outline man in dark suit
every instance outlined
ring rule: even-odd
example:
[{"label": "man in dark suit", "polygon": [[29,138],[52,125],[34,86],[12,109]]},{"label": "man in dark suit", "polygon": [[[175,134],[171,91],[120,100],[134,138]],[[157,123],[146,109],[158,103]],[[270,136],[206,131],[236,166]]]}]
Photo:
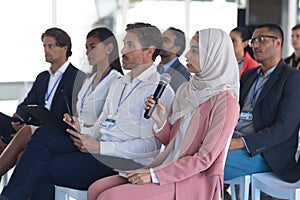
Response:
[{"label": "man in dark suit", "polygon": [[[32,104],[43,105],[54,113],[56,117],[62,120],[64,113],[68,112],[67,104],[72,106],[71,111],[75,108],[77,98],[77,94],[85,77],[84,73],[76,68],[68,61],[68,57],[72,55],[71,46],[72,48],[71,40],[68,34],[64,31],[58,28],[49,28],[41,37],[43,43],[45,56],[45,60],[51,64],[50,69],[42,72],[38,75],[24,101],[18,105],[16,112],[13,116],[22,120],[29,124],[33,124],[38,126],[43,124],[38,120],[31,116],[23,107]],[[12,138],[12,134],[16,133],[16,132],[25,125],[18,122],[11,123],[11,121],[3,117],[0,121],[1,136],[0,145],[3,149]]]},{"label": "man in dark suit", "polygon": [[166,30],[166,31],[162,33],[163,42],[163,46],[161,52],[160,50],[161,61],[159,65],[158,66],[158,72],[161,73],[167,72],[166,73],[170,74],[171,78],[170,84],[174,91],[176,92],[177,88],[184,82],[189,81],[190,77],[190,73],[187,71],[185,66],[181,63],[180,62],[178,58],[179,57],[181,56],[185,49],[185,36],[184,32],[179,29],[173,28],[175,27],[171,27]]},{"label": "man in dark suit", "polygon": [[[296,181],[299,177],[291,177],[292,173],[285,173],[291,169],[296,169],[297,162],[295,156],[298,144],[298,133],[300,121],[299,113],[300,113],[299,101],[300,95],[300,73],[295,69],[288,66],[282,58],[283,33],[280,27],[275,24],[264,24],[257,27],[254,32],[250,41],[251,46],[253,50],[255,58],[261,65],[256,68],[248,70],[244,73],[241,79],[240,96],[241,115],[237,125],[230,145],[225,167],[225,180],[229,180],[236,177],[266,171],[274,171],[278,176],[287,181],[292,182]],[[298,174],[300,174],[299,167]]]}]

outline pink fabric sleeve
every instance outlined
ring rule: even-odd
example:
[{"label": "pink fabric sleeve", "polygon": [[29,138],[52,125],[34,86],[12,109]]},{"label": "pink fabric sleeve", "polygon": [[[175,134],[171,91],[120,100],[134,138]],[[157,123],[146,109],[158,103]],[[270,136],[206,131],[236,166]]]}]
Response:
[{"label": "pink fabric sleeve", "polygon": [[[196,123],[195,127],[198,127],[197,134],[204,135],[204,139],[201,145],[197,144],[200,148],[194,153],[187,155],[181,157],[175,161],[171,162],[171,163],[154,168],[154,171],[157,176],[159,180],[161,185],[180,181],[205,171],[208,170],[224,150],[227,141],[231,135],[237,122],[239,114],[239,106],[237,101],[230,92],[226,92],[225,95],[218,95],[215,101],[212,103],[208,117],[204,122],[193,118],[195,124]],[[203,126],[207,126],[207,129],[203,131]],[[189,135],[187,131],[186,136]],[[219,166],[223,167],[221,164]]]}]

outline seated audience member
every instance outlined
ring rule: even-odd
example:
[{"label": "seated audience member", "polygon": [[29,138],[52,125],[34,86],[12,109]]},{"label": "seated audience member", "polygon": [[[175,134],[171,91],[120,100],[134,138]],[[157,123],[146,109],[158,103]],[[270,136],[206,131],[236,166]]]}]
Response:
[{"label": "seated audience member", "polygon": [[294,47],[294,51],[291,55],[284,59],[284,61],[292,67],[293,67],[299,70],[300,68],[300,24],[296,24],[292,29],[291,42],[293,49]]},{"label": "seated audience member", "polygon": [[[121,67],[117,42],[112,32],[106,28],[96,28],[89,32],[86,39],[86,52],[90,65],[96,66],[97,71],[85,82],[78,94],[77,108],[78,118],[83,122],[83,126],[92,126],[97,120],[101,112],[108,92],[109,86],[122,76],[123,72]],[[6,148],[0,157],[0,176],[2,176],[16,164],[18,156],[24,149],[26,145],[32,136],[32,132],[30,126],[25,126],[20,129]]]},{"label": "seated audience member", "polygon": [[[78,132],[67,129],[67,133],[58,131],[47,127],[42,127],[36,130],[30,141],[26,147],[22,156],[16,166],[12,176],[1,194],[2,198],[8,198],[12,200],[26,200],[29,196],[31,200],[50,199],[54,199],[54,185],[69,187],[77,189],[86,190],[91,183],[98,179],[115,174],[112,168],[100,162],[97,158],[103,155],[131,159],[143,165],[147,165],[152,161],[159,151],[160,144],[152,134],[151,129],[154,122],[150,119],[145,119],[143,106],[145,100],[149,94],[153,93],[160,80],[160,76],[153,62],[158,54],[162,43],[161,34],[158,28],[152,25],[143,23],[127,24],[127,33],[124,39],[124,46],[121,51],[122,55],[123,68],[130,71],[109,88],[107,97],[101,114],[96,123],[91,127],[80,127],[77,118],[65,114],[65,121],[76,128]],[[162,95],[162,100],[167,106],[168,111],[175,94],[169,85]],[[75,121],[73,125],[71,119]]]},{"label": "seated audience member", "polygon": [[249,29],[245,27],[240,26],[231,30],[230,35],[230,36],[232,40],[236,59],[238,63],[240,77],[245,70],[253,68],[258,66],[258,63],[251,57],[252,51],[248,44],[249,39],[251,39],[252,34],[250,30]]},{"label": "seated audience member", "polygon": [[185,82],[189,81],[190,77],[190,73],[189,73],[184,65],[180,62],[178,58],[181,56],[185,49],[185,42],[186,44],[185,36],[184,32],[179,29],[173,28],[175,27],[171,27],[162,33],[162,37],[163,41],[162,49],[160,52],[161,61],[157,68],[160,74],[165,72],[171,75],[171,80],[170,84],[173,89],[175,92],[182,83]]},{"label": "seated audience member", "polygon": [[[76,68],[68,61],[68,57],[72,55],[71,46],[72,48],[71,39],[67,33],[61,29],[57,28],[51,28],[42,33],[41,39],[43,43],[45,56],[45,61],[51,64],[49,70],[41,72],[36,78],[29,92],[23,102],[19,104],[16,111],[12,116],[30,124],[39,125],[43,124],[39,120],[30,115],[23,107],[32,104],[43,105],[54,113],[58,118],[62,119],[63,113],[68,111],[64,98],[66,97],[70,106],[73,102],[77,102],[73,99],[74,95],[76,97],[82,85],[82,82],[86,75],[81,71]],[[22,127],[29,129],[29,127],[25,124],[17,122],[11,122],[0,117],[0,130],[1,128],[0,137],[1,135],[0,144],[0,152],[2,152],[13,137]]]},{"label": "seated audience member", "polygon": [[281,28],[275,24],[267,23],[259,26],[255,29],[250,41],[254,54],[255,58],[261,65],[256,68],[248,70],[244,73],[240,81],[241,85],[240,92],[240,101],[241,111],[240,118],[234,132],[234,138],[231,139],[230,150],[227,156],[225,168],[225,180],[232,179],[241,176],[268,171],[272,171],[286,181],[293,182],[299,179],[299,176],[289,176],[286,172],[292,169],[296,169],[297,163],[295,159],[295,155],[298,145],[298,135],[300,120],[299,116],[300,110],[299,104],[300,94],[300,72],[288,66],[282,58],[283,33]]},{"label": "seated audience member", "polygon": [[[196,33],[191,40],[190,49],[186,55],[188,71],[195,74],[188,83],[183,83],[177,91],[172,108],[172,114],[167,118],[164,105],[159,101],[152,115],[155,122],[154,131],[155,136],[161,140],[163,144],[167,145],[164,151],[158,155],[155,159],[147,168],[128,172],[128,178],[124,178],[118,175],[105,178],[94,183],[89,187],[88,196],[89,200],[112,199],[117,200],[126,198],[131,200],[150,199],[162,200],[175,199],[183,200],[190,199],[220,199],[223,180],[223,162],[226,143],[230,138],[239,116],[238,93],[239,89],[238,70],[231,41],[228,34],[219,29],[205,29]],[[154,106],[154,101],[150,95],[144,109]]]},{"label": "seated audience member", "polygon": [[123,74],[124,74],[120,63],[118,43],[113,33],[108,29],[104,27],[92,29],[87,35],[86,40],[86,54],[90,65],[96,66],[96,71],[92,75],[85,83],[80,91],[78,95],[77,107],[77,115],[84,127],[89,127],[93,125],[97,120],[100,115],[108,93],[110,85],[114,84],[117,79],[121,78]]}]

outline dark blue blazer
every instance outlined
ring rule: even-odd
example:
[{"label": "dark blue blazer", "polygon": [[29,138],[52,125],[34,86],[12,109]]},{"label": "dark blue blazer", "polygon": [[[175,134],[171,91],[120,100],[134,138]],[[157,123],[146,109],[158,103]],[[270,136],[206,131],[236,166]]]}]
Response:
[{"label": "dark blue blazer", "polygon": [[[82,85],[83,81],[86,76],[85,73],[76,68],[70,63],[63,75],[61,80],[54,95],[52,103],[50,109],[57,118],[61,119],[63,118],[63,114],[68,112],[68,110],[64,99],[64,95],[66,96],[68,103],[71,107],[72,112],[75,113],[76,107],[77,95]],[[48,71],[42,71],[37,77],[33,84],[31,89],[27,95],[23,102],[18,105],[16,112],[18,114],[25,120],[37,125],[43,125],[40,121],[31,116],[23,107],[31,104],[44,105],[45,100],[45,96],[48,85],[50,75]],[[5,137],[9,137],[10,133],[1,133],[2,136]],[[6,138],[6,142],[10,140]]]},{"label": "dark blue blazer", "polygon": [[171,78],[170,85],[175,92],[176,92],[179,86],[184,82],[190,81],[189,80],[191,75],[190,74],[187,70],[185,66],[177,59],[176,59],[174,63],[171,66],[166,72],[166,73],[170,74]]},{"label": "dark blue blazer", "polygon": [[[285,180],[292,181],[292,177],[284,176],[285,171],[296,166],[295,155],[298,144],[298,133],[300,122],[300,108],[299,104],[300,94],[300,72],[290,67],[282,60],[281,60],[274,71],[273,71],[261,92],[253,109],[253,117],[254,127],[256,132],[253,134],[245,136],[245,141],[252,157],[261,153],[266,161],[275,173]],[[244,72],[241,79],[240,92],[240,105],[243,106],[250,89],[256,78],[258,67]]]}]

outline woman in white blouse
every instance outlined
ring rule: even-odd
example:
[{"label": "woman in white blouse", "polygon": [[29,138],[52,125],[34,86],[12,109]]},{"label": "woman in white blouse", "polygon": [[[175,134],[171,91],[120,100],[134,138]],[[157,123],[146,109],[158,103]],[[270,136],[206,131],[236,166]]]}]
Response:
[{"label": "woman in white blouse", "polygon": [[94,29],[88,33],[86,43],[86,53],[90,65],[95,66],[96,70],[84,84],[78,95],[77,107],[77,111],[78,117],[84,126],[88,127],[93,125],[97,120],[102,110],[110,85],[113,84],[116,79],[120,78],[123,74],[119,58],[119,53],[118,49],[117,42],[111,31],[103,27]]},{"label": "woman in white blouse", "polygon": [[[116,38],[110,30],[104,27],[99,28],[95,28],[88,33],[86,39],[86,53],[90,65],[93,65],[96,70],[85,82],[78,95],[78,99],[76,108],[77,110],[77,114],[82,123],[82,125],[88,127],[94,124],[101,112],[110,86],[119,78],[123,75],[119,57],[119,51]],[[3,175],[16,164],[18,157],[23,151],[26,145],[34,132],[30,126],[23,126],[16,134],[13,139],[1,154],[0,159],[0,177]]]}]

